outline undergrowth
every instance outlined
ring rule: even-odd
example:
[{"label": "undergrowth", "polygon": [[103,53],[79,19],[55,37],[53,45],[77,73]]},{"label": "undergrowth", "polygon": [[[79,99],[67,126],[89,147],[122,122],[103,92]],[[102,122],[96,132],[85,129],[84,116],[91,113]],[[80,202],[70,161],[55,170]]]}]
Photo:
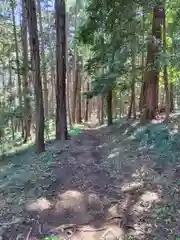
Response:
[{"label": "undergrowth", "polygon": [[[14,188],[14,183],[19,191],[23,190],[26,185],[25,184],[31,185],[34,189],[35,193],[36,191],[38,196],[42,191],[39,191],[39,186],[35,183],[42,181],[46,177],[50,178],[54,182],[52,171],[52,165],[55,160],[56,162],[56,156],[55,158],[56,153],[62,151],[63,145],[58,144],[56,147],[53,142],[49,142],[46,147],[48,150],[39,155],[36,155],[34,145],[31,143],[22,145],[19,149],[14,152],[12,150],[8,155],[3,158],[4,160],[0,162],[0,191],[5,193],[10,191],[10,189]],[[81,133],[82,129],[78,126],[68,130],[71,136],[76,136]],[[48,187],[47,185],[43,188]]]},{"label": "undergrowth", "polygon": [[144,151],[142,152],[147,152],[150,154],[154,155],[154,159],[159,165],[164,166],[174,164],[180,161],[180,136],[169,129],[167,125],[161,124],[155,124],[151,123],[145,126],[138,126],[134,131],[129,137],[131,139],[135,141],[139,146],[139,150]]}]

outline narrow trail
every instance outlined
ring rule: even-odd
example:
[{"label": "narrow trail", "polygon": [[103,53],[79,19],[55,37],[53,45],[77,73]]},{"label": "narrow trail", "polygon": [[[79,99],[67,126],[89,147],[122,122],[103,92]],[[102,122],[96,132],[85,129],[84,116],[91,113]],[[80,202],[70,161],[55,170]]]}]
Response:
[{"label": "narrow trail", "polygon": [[[151,179],[158,177],[151,169],[152,161],[147,156],[141,156],[137,146],[131,142],[127,141],[122,129],[110,128],[86,130],[81,134],[68,142],[64,150],[55,155],[52,167],[53,182],[50,178],[46,178],[40,182],[41,186],[45,186],[49,183],[40,198],[33,199],[31,202],[28,198],[23,206],[24,221],[19,224],[14,224],[6,229],[2,239],[6,240],[17,239],[18,234],[22,233],[26,240],[44,239],[46,236],[55,235],[59,240],[66,239],[79,240],[84,239],[88,240],[107,239],[130,239],[131,234],[138,235],[137,239],[153,239],[153,229],[156,223],[153,218],[153,212],[154,204],[160,204],[162,192],[158,190],[157,185]],[[53,145],[59,145],[58,141]],[[143,168],[144,173],[140,174]],[[122,138],[117,137],[122,135]]]}]

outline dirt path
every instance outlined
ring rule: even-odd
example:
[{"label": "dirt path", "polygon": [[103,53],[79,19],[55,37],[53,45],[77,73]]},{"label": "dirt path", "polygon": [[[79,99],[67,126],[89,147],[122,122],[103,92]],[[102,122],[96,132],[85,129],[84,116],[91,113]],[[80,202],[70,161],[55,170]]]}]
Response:
[{"label": "dirt path", "polygon": [[[153,163],[149,157],[141,154],[136,145],[126,139],[126,135],[122,135],[124,129],[108,128],[97,130],[87,130],[67,143],[63,151],[56,152],[52,166],[51,165],[53,178],[45,178],[37,183],[42,186],[46,186],[40,198],[35,198],[30,201],[27,197],[23,206],[23,222],[6,226],[3,231],[3,240],[17,239],[18,234],[23,234],[25,240],[42,239],[53,234],[59,239],[84,239],[88,240],[103,239],[154,239],[156,220],[154,216],[155,205],[161,204],[163,196],[163,191],[156,181],[159,176],[152,168]],[[170,239],[167,232],[160,234],[158,239]],[[67,224],[70,228],[65,231],[61,228],[57,228],[63,224]],[[32,185],[26,184],[24,190],[28,192]],[[53,143],[54,147],[58,148],[58,143]],[[167,228],[164,225],[163,231]]]}]

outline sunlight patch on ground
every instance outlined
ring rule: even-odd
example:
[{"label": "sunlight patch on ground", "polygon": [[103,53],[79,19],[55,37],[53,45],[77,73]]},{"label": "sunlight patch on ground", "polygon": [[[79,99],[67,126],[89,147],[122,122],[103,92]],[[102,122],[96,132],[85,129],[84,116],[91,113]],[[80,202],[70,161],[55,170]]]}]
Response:
[{"label": "sunlight patch on ground", "polygon": [[147,191],[141,196],[140,200],[144,202],[159,202],[160,200],[160,199],[157,193],[155,192]]},{"label": "sunlight patch on ground", "polygon": [[147,160],[147,162],[143,164],[140,168],[135,170],[135,171],[132,175],[133,178],[141,180],[144,180],[145,176],[146,178],[148,174],[148,179],[149,179],[153,180],[154,178],[154,171],[152,170],[155,164],[156,163],[151,162]]},{"label": "sunlight patch on ground", "polygon": [[149,207],[150,209],[154,203],[160,203],[161,200],[158,194],[158,193],[150,191],[145,191],[139,199],[137,203],[134,205],[132,210],[136,213],[136,215],[142,214],[147,211],[148,211]]},{"label": "sunlight patch on ground", "polygon": [[128,182],[130,183],[126,183],[121,187],[121,191],[123,192],[126,192],[135,191],[143,187],[143,182]]},{"label": "sunlight patch on ground", "polygon": [[78,191],[74,190],[69,190],[61,194],[60,194],[55,205],[55,211],[57,212],[61,212],[68,211],[77,216],[81,215],[84,217],[89,217],[88,215],[88,211],[92,212],[90,213],[100,212],[98,213],[103,212],[103,207],[101,202],[97,195],[95,194],[82,193]]},{"label": "sunlight patch on ground", "polygon": [[81,208],[81,209],[83,208],[84,209],[85,208],[84,203],[84,196],[81,192],[73,190],[69,190],[65,192],[64,193],[59,195],[59,200],[57,201],[56,208],[57,211],[62,211],[66,209],[70,209],[76,211]]},{"label": "sunlight patch on ground", "polygon": [[40,198],[38,199],[34,202],[28,204],[27,206],[27,210],[32,211],[41,211],[45,210],[50,209],[52,205],[51,204],[46,198]]},{"label": "sunlight patch on ground", "polygon": [[111,159],[120,155],[120,153],[119,152],[115,152],[110,154],[109,153],[108,159]]},{"label": "sunlight patch on ground", "polygon": [[152,230],[152,225],[149,223],[150,224],[146,223],[143,223],[139,224],[134,224],[133,228],[134,227],[135,228],[134,235],[133,233],[134,237],[138,237],[138,239],[142,239],[140,238],[143,237],[146,235],[151,234]]}]

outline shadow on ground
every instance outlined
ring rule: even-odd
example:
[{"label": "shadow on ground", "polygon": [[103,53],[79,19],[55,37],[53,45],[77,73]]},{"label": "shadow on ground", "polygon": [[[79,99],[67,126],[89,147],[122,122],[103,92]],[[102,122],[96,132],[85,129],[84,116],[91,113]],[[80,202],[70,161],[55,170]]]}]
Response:
[{"label": "shadow on ground", "polygon": [[[48,148],[48,153],[42,157],[42,160],[48,156],[51,160],[48,166],[48,172],[44,167],[41,179],[37,173],[36,180],[25,181],[22,186],[21,192],[24,192],[24,197],[21,204],[18,197],[20,211],[13,216],[18,217],[22,220],[16,224],[4,225],[3,239],[14,239],[21,234],[28,239],[42,239],[52,234],[64,238],[73,233],[73,228],[68,229],[69,231],[61,231],[64,229],[58,227],[63,224],[76,224],[77,229],[71,239],[99,239],[104,235],[113,235],[111,239],[172,239],[175,221],[174,210],[172,206],[171,192],[169,191],[170,183],[171,171],[166,174],[165,169],[157,171],[156,163],[159,162],[161,154],[169,153],[174,154],[174,144],[176,136],[168,131],[165,125],[159,124],[140,126],[138,122],[133,121],[129,121],[121,124],[117,123],[111,127],[103,127],[99,129],[87,130],[80,135],[75,137],[60,148],[60,143],[56,142],[51,144]],[[169,145],[168,151],[164,151],[162,146],[165,142],[167,140],[166,150]],[[36,160],[33,165],[35,174],[37,169]],[[176,154],[174,158],[175,161],[179,160]],[[164,137],[161,136],[159,141],[158,136],[163,134]],[[4,205],[6,208],[7,202]]]}]

